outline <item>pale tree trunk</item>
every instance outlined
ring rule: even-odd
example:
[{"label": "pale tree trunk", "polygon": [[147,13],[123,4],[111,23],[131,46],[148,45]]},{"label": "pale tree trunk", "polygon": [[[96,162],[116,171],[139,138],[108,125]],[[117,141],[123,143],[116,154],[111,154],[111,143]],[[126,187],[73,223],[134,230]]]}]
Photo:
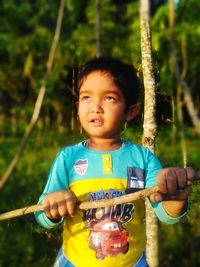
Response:
[{"label": "pale tree trunk", "polygon": [[[177,93],[176,97],[177,99],[177,113],[179,128],[179,134],[181,142],[182,158],[182,162],[184,167],[188,166],[187,165],[187,149],[185,133],[184,125],[183,112],[183,102],[182,98],[183,92],[182,88],[178,82],[176,91]],[[183,39],[182,40],[182,49],[183,65],[182,78],[184,79],[186,75],[187,67],[187,62],[185,42],[185,38]]]},{"label": "pale tree trunk", "polygon": [[101,55],[101,40],[100,35],[101,29],[100,31],[101,27],[101,22],[100,18],[101,10],[101,0],[96,0],[95,4],[96,12],[96,56],[98,59]]},{"label": "pale tree trunk", "polygon": [[[187,150],[187,143],[185,135],[185,128],[184,124],[183,113],[182,106],[181,106],[179,118],[179,120],[181,128],[181,133],[180,131],[181,137],[182,155],[183,167],[186,168],[187,166],[188,159]],[[187,59],[186,42],[186,34],[183,34],[181,44],[182,52],[183,64],[183,68],[182,73],[181,75],[183,79],[185,79],[187,72]],[[181,99],[182,95],[182,88],[179,84],[180,90],[179,99]],[[183,102],[184,101],[181,101],[181,105]],[[179,110],[178,111],[179,113]]]},{"label": "pale tree trunk", "polygon": [[169,0],[169,14],[170,34],[171,57],[172,56],[174,70],[177,82],[181,87],[182,89],[185,104],[189,115],[191,120],[194,127],[195,132],[199,135],[200,135],[200,118],[198,117],[198,113],[196,109],[195,108],[191,93],[191,91],[183,76],[180,71],[177,58],[175,45],[174,26],[175,17],[174,10],[174,0]]},{"label": "pale tree trunk", "polygon": [[182,105],[182,100],[181,98],[182,94],[182,90],[180,85],[178,83],[177,88],[177,95],[176,99],[177,105],[177,114],[179,127],[179,134],[181,143],[182,157],[182,162],[184,167],[188,166],[187,165],[187,150],[185,134],[183,118]]},{"label": "pale tree trunk", "polygon": [[46,67],[46,72],[37,98],[32,116],[31,120],[25,132],[17,151],[6,171],[1,178],[0,183],[0,189],[2,189],[4,185],[8,180],[14,170],[22,155],[28,140],[32,132],[34,127],[36,124],[38,120],[41,108],[46,91],[46,87],[48,79],[51,73],[52,69],[53,62],[55,54],[55,51],[57,47],[60,35],[61,27],[64,14],[65,0],[61,0],[58,15],[56,27],[54,37],[49,54]]},{"label": "pale tree trunk", "polygon": [[[156,107],[156,90],[153,65],[152,54],[151,40],[150,25],[149,21],[150,19],[150,4],[148,0],[140,0],[140,18],[141,40],[142,66],[143,70],[143,74],[145,93],[144,109],[143,136],[143,145],[147,147],[154,153],[155,145],[155,140],[157,131],[157,127],[155,115]],[[147,198],[146,203],[146,234],[147,238],[146,253],[148,263],[150,267],[156,267],[159,265],[158,248],[158,228],[157,219],[149,202]]]}]

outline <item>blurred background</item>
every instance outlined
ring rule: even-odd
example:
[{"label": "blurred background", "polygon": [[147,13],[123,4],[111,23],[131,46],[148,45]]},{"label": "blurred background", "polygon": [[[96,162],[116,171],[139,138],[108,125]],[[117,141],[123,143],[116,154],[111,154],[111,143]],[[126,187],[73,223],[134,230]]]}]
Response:
[{"label": "blurred background", "polygon": [[[143,108],[144,90],[142,81],[139,0],[119,0],[75,0],[60,1],[50,0],[0,0],[0,177],[4,175],[18,148],[30,122],[35,108],[35,103],[41,92],[41,88],[45,86],[45,92],[37,122],[26,141],[26,147],[11,175],[0,186],[0,213],[36,203],[44,187],[51,164],[60,148],[86,138],[86,134],[79,134],[79,125],[76,118],[75,102],[76,96],[76,80],[79,67],[88,60],[99,55],[117,57],[128,63],[132,63],[137,69],[141,85],[140,103]],[[174,8],[174,20],[172,20],[168,1],[160,0],[152,0],[150,11],[152,38],[152,53],[154,64],[157,91],[156,96],[157,103],[156,116],[158,127],[158,133],[156,141],[156,154],[164,166],[182,166],[187,165],[199,170],[200,142],[200,77],[199,73],[200,65],[199,49],[200,37],[200,0],[183,0],[175,1]],[[61,228],[49,231],[40,228],[35,221],[33,215],[26,216],[0,222],[0,267],[41,267],[52,266],[56,254],[61,242],[60,234]],[[179,225],[168,225],[159,223],[159,234],[160,266],[169,267],[173,266],[194,267],[200,266],[199,248],[200,240],[200,202],[199,198],[200,184],[195,184],[189,200],[190,204],[188,216]],[[134,142],[141,143],[143,128],[143,109],[140,116],[129,125],[124,137]],[[51,66],[47,64],[53,41],[61,2],[64,2],[64,13],[60,29],[59,38]]]}]

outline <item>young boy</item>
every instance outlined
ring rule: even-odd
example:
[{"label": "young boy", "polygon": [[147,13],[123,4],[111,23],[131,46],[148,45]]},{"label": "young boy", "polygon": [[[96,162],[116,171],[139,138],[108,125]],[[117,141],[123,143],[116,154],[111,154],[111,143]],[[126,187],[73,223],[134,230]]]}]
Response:
[{"label": "young boy", "polygon": [[138,82],[135,70],[132,66],[123,63],[116,59],[106,58],[93,59],[84,65],[80,72],[78,82],[78,99],[77,106],[79,119],[82,127],[89,135],[89,139],[77,144],[65,147],[59,152],[51,168],[46,186],[42,195],[38,201],[44,205],[44,212],[36,212],[36,218],[39,224],[47,228],[52,228],[63,222],[63,243],[54,266],[71,266],[84,267],[99,266],[108,267],[112,266],[119,267],[148,266],[144,254],[146,241],[144,219],[144,200],[139,200],[132,203],[127,203],[109,207],[82,211],[77,208],[78,201],[89,201],[101,199],[107,199],[120,196],[128,192],[152,186],[156,184],[160,187],[159,193],[151,194],[150,199],[154,210],[160,220],[169,223],[176,223],[185,215],[187,208],[187,198],[190,191],[190,185],[195,173],[191,168],[170,168],[162,169],[160,162],[148,149],[120,138],[124,123],[132,120],[140,112],[137,104],[138,90]]}]

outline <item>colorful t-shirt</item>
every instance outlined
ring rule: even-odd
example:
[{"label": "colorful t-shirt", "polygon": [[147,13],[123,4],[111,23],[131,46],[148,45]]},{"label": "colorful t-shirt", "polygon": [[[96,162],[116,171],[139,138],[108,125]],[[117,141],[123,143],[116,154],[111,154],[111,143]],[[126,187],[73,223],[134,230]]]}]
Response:
[{"label": "colorful t-shirt", "polygon": [[[64,189],[68,189],[72,190],[80,201],[90,201],[102,199],[108,199],[116,197],[148,187],[155,185],[155,179],[158,172],[162,167],[157,158],[146,148],[124,140],[122,146],[118,149],[114,151],[104,152],[94,151],[87,148],[83,142],[63,148],[58,154],[54,162],[50,171],[48,181],[39,202],[41,202],[45,195],[50,192]],[[132,203],[125,203],[110,207],[100,208],[95,208],[85,211],[77,210],[74,217],[67,216],[64,220],[63,233],[63,242],[62,247],[64,254],[75,266],[82,267],[100,266],[111,267],[125,266],[130,267],[134,265],[141,256],[145,248],[146,239],[145,234],[145,223],[144,225],[145,211],[144,200],[139,200]],[[161,204],[153,204],[153,208],[160,219],[169,223],[173,223],[179,220],[179,218],[170,218],[163,209]],[[50,228],[56,225],[48,219],[43,212],[37,212],[36,217],[37,221],[44,227]]]}]

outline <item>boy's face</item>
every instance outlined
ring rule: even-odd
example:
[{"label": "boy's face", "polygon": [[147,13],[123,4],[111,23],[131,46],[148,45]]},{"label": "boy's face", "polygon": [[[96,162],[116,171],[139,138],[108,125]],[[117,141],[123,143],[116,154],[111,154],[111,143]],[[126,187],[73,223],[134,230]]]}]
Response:
[{"label": "boy's face", "polygon": [[84,79],[79,91],[79,99],[77,105],[80,122],[85,131],[92,137],[101,138],[111,138],[119,136],[126,118],[125,109],[125,100],[123,95],[121,91],[114,82],[112,77],[109,73],[105,73],[100,71],[95,71],[91,73]]}]

